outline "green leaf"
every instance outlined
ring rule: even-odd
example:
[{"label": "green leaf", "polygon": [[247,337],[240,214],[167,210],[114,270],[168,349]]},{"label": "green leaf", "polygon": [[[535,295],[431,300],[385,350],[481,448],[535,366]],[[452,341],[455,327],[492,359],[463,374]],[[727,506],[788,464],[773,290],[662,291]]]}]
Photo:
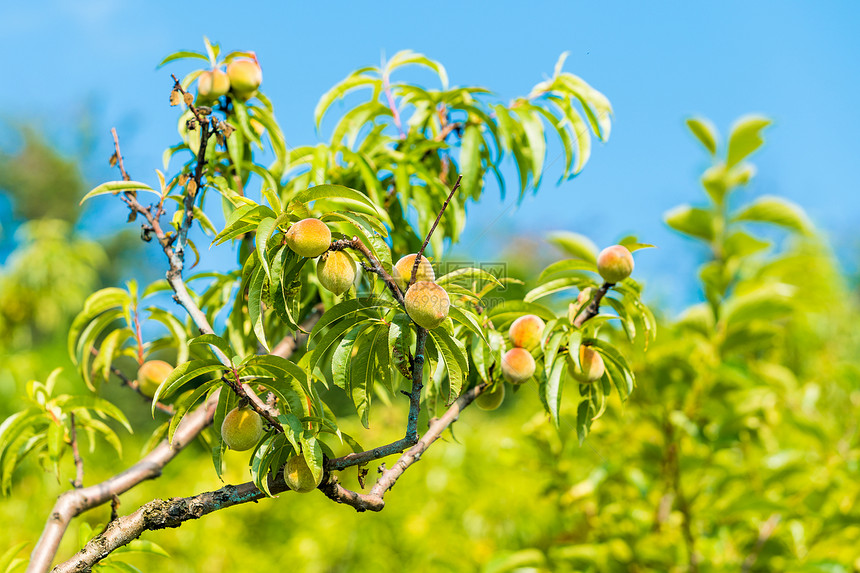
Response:
[{"label": "green leaf", "polygon": [[381,80],[375,77],[369,76],[359,73],[353,73],[333,87],[320,98],[314,111],[314,120],[316,128],[319,129],[323,117],[332,103],[354,90],[364,87],[372,87],[376,91],[381,89]]},{"label": "green leaf", "polygon": [[470,267],[456,269],[436,279],[436,284],[443,287],[449,284],[462,281],[468,284],[477,281],[482,281],[491,283],[501,288],[505,287],[497,277],[485,270]]},{"label": "green leaf", "polygon": [[354,327],[358,324],[369,319],[363,317],[359,317],[353,314],[348,316],[327,330],[325,334],[319,341],[313,349],[311,355],[308,365],[309,370],[312,371],[315,367],[323,358],[329,349],[343,337],[346,332]]},{"label": "green leaf", "polygon": [[497,329],[501,329],[505,328],[514,320],[525,314],[534,314],[547,321],[552,320],[556,318],[555,314],[548,308],[540,304],[511,300],[494,306],[488,311],[487,316],[494,324]]},{"label": "green leaf", "polygon": [[15,559],[15,558],[29,543],[25,541],[12,546],[3,553],[0,557],[0,572],[8,573],[12,570],[11,565]]},{"label": "green leaf", "polygon": [[322,316],[313,329],[310,336],[311,340],[315,339],[328,325],[339,319],[352,313],[369,311],[380,308],[398,308],[394,303],[380,297],[361,297],[363,298],[352,299],[344,301],[327,310]]},{"label": "green leaf", "polygon": [[89,192],[81,199],[80,204],[93,197],[105,194],[117,194],[124,191],[143,191],[150,192],[156,195],[160,198],[162,194],[144,183],[133,181],[113,181],[104,183],[96,187]]},{"label": "green leaf", "polygon": [[71,411],[79,409],[87,409],[108,416],[121,423],[130,434],[134,432],[129,422],[121,410],[112,403],[104,399],[93,396],[67,396],[56,399],[56,403],[63,411]]},{"label": "green leaf", "polygon": [[477,317],[472,311],[453,306],[450,306],[449,311],[449,315],[452,320],[463,325],[467,329],[477,335],[480,340],[487,344],[488,342],[483,329]]},{"label": "green leaf", "polygon": [[323,471],[323,452],[319,441],[314,437],[307,437],[302,436],[301,440],[302,450],[302,454],[308,466],[311,471],[315,481],[320,481]]},{"label": "green leaf", "polygon": [[664,217],[665,222],[671,227],[679,232],[700,238],[706,241],[711,241],[715,238],[714,219],[713,213],[707,210],[699,208],[695,208],[688,205],[683,205],[675,208],[666,213]]},{"label": "green leaf", "polygon": [[150,312],[150,318],[161,322],[169,330],[173,337],[177,353],[176,358],[177,363],[185,362],[188,358],[188,339],[185,325],[174,315],[162,309],[155,307],[150,307],[146,309]]},{"label": "green leaf", "polygon": [[252,276],[249,287],[248,302],[249,317],[251,321],[254,333],[257,339],[264,348],[269,352],[269,345],[266,336],[264,325],[264,319],[262,307],[262,295],[263,289],[266,279],[266,275],[262,266],[257,268]]},{"label": "green leaf", "polygon": [[772,321],[787,316],[794,308],[793,298],[797,290],[794,286],[781,283],[776,283],[763,286],[751,292],[731,297],[726,303],[722,320],[730,327],[736,327],[754,320],[761,320]]},{"label": "green leaf", "polygon": [[390,330],[391,326],[385,323],[380,329],[382,333],[376,337],[374,348],[375,352],[375,358],[377,365],[377,369],[380,374],[380,381],[392,395],[395,393],[395,388],[392,380],[389,343]]},{"label": "green leaf", "polygon": [[187,345],[202,344],[211,345],[219,349],[228,358],[232,357],[234,353],[228,341],[227,341],[221,337],[214,334],[202,334],[187,341]]},{"label": "green leaf", "polygon": [[752,115],[740,119],[733,125],[729,139],[728,148],[728,153],[726,165],[729,169],[742,161],[760,147],[764,142],[760,132],[772,122],[765,117]]},{"label": "green leaf", "polygon": [[170,62],[180,59],[187,58],[200,59],[208,62],[208,57],[204,54],[193,51],[178,51],[171,54],[166,57],[158,64],[157,68],[159,68]]},{"label": "green leaf", "polygon": [[303,369],[291,361],[280,356],[272,355],[256,355],[249,359],[243,366],[248,367],[256,366],[263,367],[275,374],[280,374],[279,377],[288,376],[300,383],[303,388],[305,393],[310,394],[310,389],[307,372]]},{"label": "green leaf", "polygon": [[531,167],[533,182],[536,189],[539,185],[542,177],[544,161],[546,154],[546,140],[542,121],[535,112],[527,107],[518,107],[513,110],[519,117],[531,156]]},{"label": "green leaf", "polygon": [[595,265],[598,253],[598,247],[587,237],[578,233],[563,231],[555,231],[548,234],[547,239],[550,243],[554,244],[573,257],[589,262]]},{"label": "green leaf", "polygon": [[261,221],[257,228],[256,235],[256,247],[257,253],[267,277],[271,282],[272,278],[267,256],[267,244],[273,233],[277,229],[279,224],[286,221],[289,217],[285,214],[282,214],[275,219],[271,218],[266,218]]},{"label": "green leaf", "polygon": [[687,126],[693,134],[703,145],[707,149],[711,155],[715,155],[717,150],[717,134],[716,129],[712,123],[707,119],[703,118],[689,118],[685,121]]},{"label": "green leaf", "polygon": [[472,124],[467,124],[462,136],[459,166],[459,171],[463,176],[462,186],[466,194],[476,199],[480,194],[482,185],[483,171],[481,160],[481,147],[483,143],[483,139],[481,135],[479,126]]},{"label": "green leaf", "polygon": [[156,391],[153,397],[152,414],[154,418],[155,411],[157,402],[166,400],[186,384],[198,377],[205,374],[222,370],[225,368],[220,361],[208,359],[210,360],[194,360],[177,366],[173,371],[161,384]]},{"label": "green leaf", "polygon": [[386,77],[396,68],[407,65],[419,65],[430,68],[436,72],[440,79],[443,89],[447,89],[448,83],[447,72],[442,64],[429,58],[422,54],[413,52],[410,50],[404,50],[395,54],[391,59],[386,62],[384,73]]},{"label": "green leaf", "polygon": [[370,326],[371,322],[367,322],[359,325],[348,332],[339,342],[332,356],[332,365],[333,383],[337,386],[349,393],[350,369],[352,358],[352,350],[358,338],[366,327]]},{"label": "green leaf", "polygon": [[[567,361],[562,359],[554,362],[551,369],[547,375],[547,380],[544,386],[544,398],[549,410],[550,415],[556,427],[559,427],[559,413],[565,377],[564,375],[567,368]],[[558,333],[559,337],[563,333]]]},{"label": "green leaf", "polygon": [[374,204],[367,195],[353,189],[340,185],[317,185],[304,191],[297,193],[293,199],[303,203],[308,203],[317,199],[332,198],[343,200],[348,203],[350,201],[361,204],[383,220],[388,221],[388,215]]},{"label": "green leaf", "polygon": [[538,283],[543,283],[551,278],[555,279],[573,274],[578,276],[582,270],[597,273],[597,268],[596,264],[590,261],[579,259],[565,259],[551,264],[542,271],[538,278]]},{"label": "green leaf", "polygon": [[734,215],[733,219],[737,221],[749,221],[769,223],[806,235],[811,234],[812,226],[802,208],[791,202],[775,196],[763,196],[750,204]]},{"label": "green leaf", "polygon": [[362,424],[365,428],[369,427],[369,415],[375,375],[377,371],[374,358],[376,345],[379,338],[384,336],[387,344],[387,329],[377,327],[367,330],[357,341],[357,353],[352,357],[349,369],[350,393]]},{"label": "green leaf", "polygon": [[464,345],[459,340],[454,338],[443,328],[437,328],[428,331],[428,343],[435,347],[445,363],[449,381],[449,395],[446,403],[450,404],[459,396],[466,376],[468,372],[468,359]]},{"label": "green leaf", "polygon": [[110,377],[112,364],[116,353],[129,338],[133,337],[133,330],[126,328],[111,331],[103,340],[93,364],[93,370],[100,370],[104,382],[107,383]]},{"label": "green leaf", "polygon": [[178,426],[182,419],[186,414],[200,399],[214,388],[222,384],[221,380],[211,380],[203,384],[187,395],[183,395],[174,405],[174,414],[169,421],[168,432],[168,441],[172,443],[174,434]]},{"label": "green leaf", "polygon": [[573,288],[577,288],[581,290],[587,287],[593,287],[598,285],[594,278],[583,275],[573,276],[548,281],[529,291],[525,296],[523,300],[527,303],[531,303],[536,300],[556,293],[565,290]]}]

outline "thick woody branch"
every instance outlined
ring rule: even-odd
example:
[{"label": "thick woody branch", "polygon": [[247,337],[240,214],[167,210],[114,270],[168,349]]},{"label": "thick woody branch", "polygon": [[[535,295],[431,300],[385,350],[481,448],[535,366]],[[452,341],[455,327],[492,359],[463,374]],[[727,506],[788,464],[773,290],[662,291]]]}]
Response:
[{"label": "thick woody branch", "polygon": [[[88,542],[85,547],[69,560],[55,567],[54,573],[64,573],[88,570],[112,552],[138,538],[144,531],[179,527],[183,523],[229,507],[259,500],[266,496],[251,481],[237,485],[228,485],[218,490],[184,498],[157,499],[142,506],[132,514],[114,520],[106,527],[105,531]],[[369,494],[357,493],[343,487],[335,474],[327,472],[319,488],[327,496],[336,502],[352,506],[358,511],[381,511],[384,507],[383,497],[409,467],[419,460],[423,454],[459,416],[460,412],[485,390],[486,385],[482,384],[467,391],[449,408],[443,416],[432,421],[428,430],[414,446],[404,453],[392,468],[384,471]],[[277,495],[288,490],[281,471],[269,477],[269,487],[272,494]]]},{"label": "thick woody branch", "polygon": [[184,418],[176,430],[172,443],[163,441],[153,450],[130,468],[98,484],[84,488],[69,490],[60,495],[52,511],[41,536],[32,553],[27,572],[43,572],[49,569],[63,535],[71,520],[85,511],[111,501],[114,496],[125,492],[146,480],[158,477],[164,467],[190,443],[194,440],[201,431],[212,423],[217,403],[217,392],[201,406]]},{"label": "thick woody branch", "polygon": [[[101,534],[93,538],[74,557],[52,569],[56,573],[87,571],[112,552],[138,538],[144,531],[178,527],[186,521],[198,519],[212,512],[263,498],[265,494],[256,488],[251,481],[240,485],[229,485],[215,491],[203,493],[188,498],[174,498],[167,500],[156,499],[142,506],[135,512],[112,521]],[[288,489],[281,477],[272,482],[270,490],[274,495]]]},{"label": "thick woody branch", "polygon": [[[60,495],[37,543],[32,552],[28,573],[48,571],[62,538],[71,520],[85,511],[101,505],[145,480],[158,477],[163,467],[168,463],[213,421],[218,392],[183,419],[176,431],[173,442],[162,441],[155,449],[130,468],[100,483],[90,487],[70,490]],[[142,214],[146,219],[148,227],[155,235],[170,263],[167,279],[174,292],[174,299],[184,307],[201,333],[215,334],[206,317],[191,297],[181,276],[184,258],[171,247],[171,240],[160,227],[159,218],[162,211],[160,205],[153,209],[143,208],[133,192],[124,192],[121,197],[134,213]],[[229,360],[219,349],[212,347],[222,362],[229,365]],[[113,130],[116,154],[119,162],[121,154],[115,130]],[[123,165],[119,163],[124,179],[128,177]]]},{"label": "thick woody branch", "polygon": [[401,456],[392,468],[384,470],[382,474],[368,494],[352,492],[342,487],[337,481],[337,477],[330,474],[320,487],[323,492],[334,501],[352,506],[358,511],[381,511],[384,507],[384,496],[408,468],[420,459],[423,454],[459,416],[460,412],[474,401],[488,387],[485,383],[472,388],[460,396],[449,408],[442,417],[432,420],[426,433],[419,439],[417,443],[404,453]]}]

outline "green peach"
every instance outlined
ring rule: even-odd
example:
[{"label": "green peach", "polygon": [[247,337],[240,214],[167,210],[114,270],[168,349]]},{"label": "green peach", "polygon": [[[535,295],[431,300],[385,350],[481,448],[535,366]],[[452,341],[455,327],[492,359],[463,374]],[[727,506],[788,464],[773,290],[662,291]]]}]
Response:
[{"label": "green peach", "polygon": [[598,272],[605,281],[612,284],[620,282],[630,276],[634,267],[634,261],[631,252],[625,247],[621,245],[615,245],[603,249],[598,256],[597,261]]},{"label": "green peach", "polygon": [[233,408],[224,418],[221,429],[221,437],[229,448],[238,451],[244,451],[253,448],[259,440],[262,434],[263,426],[261,417],[254,411],[249,408]]},{"label": "green peach", "polygon": [[525,382],[533,376],[536,368],[535,360],[528,351],[522,348],[511,348],[502,358],[502,363],[501,367],[504,378],[512,384],[521,384]]},{"label": "green peach", "polygon": [[412,285],[408,290],[405,296],[405,305],[407,313],[414,322],[425,329],[433,329],[440,325],[448,316],[450,305],[450,300],[446,291],[441,287],[430,281],[419,281]]},{"label": "green peach", "polygon": [[356,273],[355,261],[346,251],[330,251],[321,256],[317,264],[317,277],[324,288],[339,296],[346,292],[352,285],[355,279]]}]

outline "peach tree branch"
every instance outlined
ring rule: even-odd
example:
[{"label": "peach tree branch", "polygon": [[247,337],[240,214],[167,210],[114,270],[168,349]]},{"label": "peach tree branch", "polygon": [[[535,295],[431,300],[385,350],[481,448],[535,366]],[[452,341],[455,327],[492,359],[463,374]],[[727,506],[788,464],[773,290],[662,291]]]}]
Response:
[{"label": "peach tree branch", "polygon": [[[186,521],[198,519],[213,512],[249,502],[255,502],[266,497],[251,481],[237,485],[228,485],[217,490],[188,497],[165,500],[157,499],[145,504],[133,513],[114,520],[107,526],[104,532],[94,537],[74,556],[54,569],[54,573],[63,573],[89,570],[112,552],[136,539],[145,531],[179,527]],[[383,497],[409,467],[419,460],[423,454],[459,416],[460,412],[485,390],[486,384],[481,384],[462,394],[442,417],[432,420],[427,431],[415,445],[402,455],[392,468],[384,471],[368,495],[351,491],[343,487],[335,474],[327,472],[319,488],[330,499],[353,507],[358,511],[381,511],[384,507]],[[281,472],[269,476],[269,488],[273,495],[289,491]]]}]

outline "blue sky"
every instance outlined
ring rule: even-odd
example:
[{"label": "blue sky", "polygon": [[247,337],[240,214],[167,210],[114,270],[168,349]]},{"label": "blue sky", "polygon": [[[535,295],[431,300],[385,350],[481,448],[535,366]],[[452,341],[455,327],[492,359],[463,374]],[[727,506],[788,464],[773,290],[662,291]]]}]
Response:
[{"label": "blue sky", "polygon": [[[550,72],[561,51],[571,52],[565,67],[608,95],[616,111],[611,141],[596,147],[582,175],[558,188],[552,184],[561,167],[558,161],[541,191],[518,207],[488,194],[483,204],[472,206],[464,244],[481,245],[481,256],[492,257],[497,246],[513,233],[540,234],[545,230],[568,229],[589,235],[599,244],[607,244],[631,232],[661,248],[638,256],[637,269],[659,299],[691,297],[686,288],[697,254],[661,223],[663,213],[677,204],[702,200],[698,178],[708,159],[686,131],[682,120],[691,115],[706,115],[724,132],[739,115],[757,111],[775,119],[764,149],[753,157],[760,173],[746,194],[779,194],[801,204],[855,271],[860,244],[855,229],[860,218],[860,172],[855,168],[860,152],[860,110],[855,102],[860,89],[860,4],[855,2],[733,1],[711,2],[605,2],[551,1],[530,3],[462,1],[406,2],[249,2],[243,3],[92,0],[36,0],[0,4],[0,49],[4,55],[5,84],[0,91],[0,119],[37,121],[61,146],[71,146],[81,108],[88,99],[97,103],[98,157],[110,156],[110,126],[119,127],[128,168],[136,178],[147,179],[160,164],[161,151],[176,140],[176,112],[166,106],[170,72],[185,71],[180,67],[155,70],[156,63],[176,49],[201,49],[204,34],[228,49],[254,49],[264,68],[264,85],[292,146],[317,141],[311,114],[319,95],[349,72],[407,47],[442,61],[453,84],[486,85],[504,99],[522,95]],[[90,166],[87,175],[94,181],[114,177],[105,163]]]}]

